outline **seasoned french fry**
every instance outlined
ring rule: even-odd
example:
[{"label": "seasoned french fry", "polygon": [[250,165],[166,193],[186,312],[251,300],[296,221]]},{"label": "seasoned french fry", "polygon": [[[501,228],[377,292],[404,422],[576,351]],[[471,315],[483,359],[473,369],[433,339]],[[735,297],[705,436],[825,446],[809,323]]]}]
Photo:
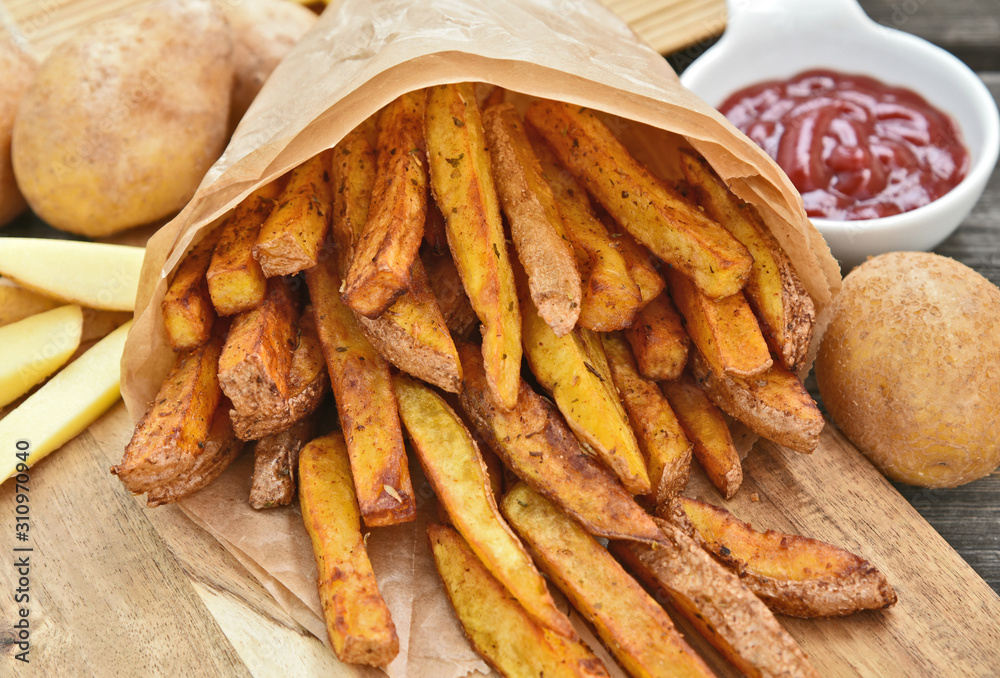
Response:
[{"label": "seasoned french fry", "polygon": [[615,224],[610,234],[615,240],[615,245],[625,261],[630,275],[639,288],[641,300],[640,309],[649,303],[664,291],[666,283],[653,264],[650,253],[625,230]]},{"label": "seasoned french fry", "polygon": [[[654,254],[693,279],[698,288],[712,299],[733,295],[742,288],[750,271],[752,258],[746,248],[724,228],[704,216],[636,160],[597,116],[587,109],[549,100],[538,100],[529,107],[526,118],[546,139],[562,162],[619,223]],[[605,167],[615,171],[604,172]]]},{"label": "seasoned french fry", "polygon": [[690,339],[684,328],[682,319],[665,291],[652,300],[639,311],[631,327],[625,330],[625,336],[631,346],[639,372],[645,378],[656,381],[673,380],[680,377],[687,362]]},{"label": "seasoned french fry", "polygon": [[762,437],[799,452],[810,453],[819,446],[819,439],[826,420],[799,379],[779,365],[774,365],[766,372],[750,377],[727,376],[716,373],[700,353],[696,352],[691,357],[692,372],[705,392],[717,406]]},{"label": "seasoned french fry", "polygon": [[52,299],[9,282],[5,278],[0,278],[0,327],[23,319],[35,314],[54,309],[62,304]]},{"label": "seasoned french fry", "polygon": [[299,461],[299,496],[303,521],[312,542],[318,570],[318,588],[330,641],[337,656],[342,662],[385,667],[398,653],[398,637],[388,609],[379,591],[366,550],[346,447],[342,433],[337,432],[311,441],[301,450]]},{"label": "seasoned french fry", "polygon": [[465,290],[483,326],[483,353],[490,385],[506,408],[514,407],[519,387],[522,350],[520,312],[500,215],[481,118],[473,87],[466,83],[429,88],[426,116],[426,133],[432,192],[445,217],[449,245]]},{"label": "seasoned french fry", "polygon": [[507,217],[517,255],[526,273],[532,300],[540,315],[558,336],[563,336],[575,326],[580,313],[582,296],[580,275],[573,250],[567,237],[552,190],[543,175],[543,170],[529,142],[518,112],[512,104],[501,104],[483,111],[483,120],[495,181],[503,210]]},{"label": "seasoned french fry", "polygon": [[477,346],[461,343],[459,350],[466,376],[465,387],[459,397],[462,408],[480,435],[514,473],[581,523],[588,532],[605,538],[650,541],[658,537],[657,529],[648,515],[639,507],[613,474],[582,450],[578,441],[563,421],[555,407],[532,390],[523,380],[515,409],[506,410],[488,387],[482,359]]},{"label": "seasoned french fry", "polygon": [[500,515],[492,494],[481,457],[471,435],[460,419],[441,397],[427,387],[405,376],[395,374],[393,381],[401,417],[429,481],[455,527],[469,543],[472,549],[487,568],[538,623],[567,638],[576,639],[576,634],[567,618],[556,606],[544,582],[521,543]]},{"label": "seasoned french fry", "polygon": [[895,591],[881,572],[866,560],[843,549],[815,539],[771,531],[759,532],[724,509],[686,497],[679,497],[657,511],[662,517],[692,537],[721,563],[735,572],[745,584],[775,612],[798,617],[825,617],[846,615],[865,609],[879,609],[893,605],[897,599]]},{"label": "seasoned french fry", "polygon": [[628,345],[624,338],[618,334],[602,334],[601,338],[613,381],[623,401],[640,447],[646,460],[652,491],[651,496],[654,503],[659,505],[679,493],[686,486],[689,476],[692,447],[668,402],[656,384],[643,378],[639,373]]},{"label": "seasoned french fry", "polygon": [[765,337],[785,368],[794,372],[805,358],[811,340],[815,317],[815,306],[785,253],[763,223],[757,210],[734,195],[703,159],[687,148],[680,151],[681,167],[687,181],[695,190],[708,216],[725,227],[748,248],[755,261],[743,292],[756,313]]},{"label": "seasoned french fry", "polygon": [[479,320],[464,289],[452,256],[448,253],[442,256],[429,255],[422,258],[430,287],[437,301],[448,328],[456,338],[468,338],[473,329],[478,326]]},{"label": "seasoned french fry", "polygon": [[209,294],[205,275],[221,231],[217,228],[204,237],[186,256],[179,266],[161,302],[161,306],[168,343],[174,351],[193,350],[209,341],[216,316]]},{"label": "seasoned french fry", "polygon": [[347,445],[361,514],[368,526],[388,525],[411,521],[416,516],[416,506],[388,363],[366,340],[352,311],[345,306],[338,295],[341,283],[335,258],[331,257],[307,272],[306,277],[342,428],[347,433]]},{"label": "seasoned french fry", "polygon": [[252,254],[262,225],[268,218],[281,191],[281,181],[277,180],[269,183],[254,192],[238,205],[223,227],[206,274],[207,283],[212,304],[219,315],[228,316],[247,311],[262,303],[266,294],[266,278],[260,265]]},{"label": "seasoned french fry", "polygon": [[349,270],[367,220],[376,174],[376,157],[372,139],[377,136],[377,116],[371,116],[345,136],[331,152],[331,185],[333,200],[332,205],[331,230],[337,250],[339,272],[344,272]]},{"label": "seasoned french fry", "polygon": [[461,535],[451,528],[439,525],[429,525],[428,535],[437,570],[442,579],[451,604],[473,648],[504,676],[598,677],[608,675],[603,663],[580,641],[570,642],[537,624],[478,559]]},{"label": "seasoned french fry", "polygon": [[276,206],[261,226],[257,241],[253,248],[253,255],[258,261],[266,277],[291,275],[314,266],[318,260],[329,231],[332,196],[329,178],[329,150],[308,160],[292,171]]},{"label": "seasoned french fry", "polygon": [[524,484],[519,484],[506,495],[501,505],[503,513],[526,542],[539,565],[571,601],[576,609],[593,624],[604,643],[631,676],[712,676],[712,672],[679,635],[667,614],[591,535],[549,501]]},{"label": "seasoned french fry", "polygon": [[679,379],[671,382],[661,382],[660,386],[693,447],[693,453],[714,486],[728,499],[734,496],[742,482],[743,474],[739,455],[735,447],[726,421],[722,414],[690,376],[686,374]]},{"label": "seasoned french fry", "polygon": [[428,175],[423,159],[425,147],[423,129],[426,96],[423,89],[400,96],[389,104],[379,116],[375,182],[368,216],[361,234],[356,241],[350,269],[344,274],[345,284],[343,299],[347,305],[362,316],[373,318],[385,311],[410,286],[410,271],[423,236],[426,215]]},{"label": "seasoned french fry", "polygon": [[779,623],[768,608],[738,578],[715,561],[690,537],[668,522],[657,520],[665,539],[655,547],[614,541],[608,548],[650,588],[666,595],[672,604],[698,631],[701,635],[746,676],[757,678],[784,676],[788,677],[819,678],[818,673],[794,639]]},{"label": "seasoned french fry", "polygon": [[298,421],[285,431],[266,436],[257,441],[254,450],[254,463],[249,500],[251,507],[258,509],[289,505],[295,497],[297,485],[296,479],[299,454],[303,446],[313,438],[315,426],[313,418],[308,416]]},{"label": "seasoned french fry", "polygon": [[771,367],[773,361],[755,316],[742,293],[718,299],[712,299],[701,293],[692,281],[674,269],[666,272],[673,300],[685,321],[685,328],[692,341],[714,370],[721,374],[747,376],[761,374]]}]

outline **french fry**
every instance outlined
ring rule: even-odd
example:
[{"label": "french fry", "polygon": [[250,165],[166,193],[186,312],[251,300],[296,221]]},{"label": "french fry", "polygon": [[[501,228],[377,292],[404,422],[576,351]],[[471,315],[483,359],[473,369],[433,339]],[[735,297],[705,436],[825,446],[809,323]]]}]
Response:
[{"label": "french fry", "polygon": [[597,116],[587,109],[549,100],[538,100],[528,108],[527,120],[544,136],[561,161],[620,224],[655,255],[692,278],[700,290],[712,299],[736,294],[744,285],[752,264],[752,258],[746,248],[724,228],[704,216],[636,160]]},{"label": "french fry", "polygon": [[620,334],[602,334],[601,338],[613,381],[624,404],[641,450],[645,457],[652,488],[651,498],[657,506],[683,490],[689,478],[692,447],[668,402],[656,384],[643,378],[639,373],[628,344]]},{"label": "french fry", "polygon": [[372,139],[377,136],[377,116],[371,116],[345,136],[331,152],[331,186],[333,198],[332,206],[331,231],[337,248],[338,270],[344,272],[349,270],[362,235],[368,216],[376,174],[376,157]]},{"label": "french fry", "polygon": [[209,341],[216,316],[209,294],[206,278],[206,272],[221,231],[217,228],[204,237],[185,257],[179,266],[161,302],[165,330],[168,342],[174,351],[192,350]]},{"label": "french fry", "polygon": [[687,181],[695,190],[708,216],[723,225],[750,251],[755,261],[743,292],[756,313],[768,343],[781,360],[782,366],[794,372],[805,358],[811,340],[815,318],[815,306],[785,253],[763,223],[757,210],[734,195],[703,159],[687,149],[680,151],[681,168]]},{"label": "french fry", "polygon": [[[614,223],[614,228],[609,230],[611,235],[615,240],[617,249],[625,261],[629,274],[636,283],[640,291],[640,310],[663,292],[666,287],[666,283],[653,264],[650,253],[626,231]],[[604,224],[612,220],[608,217]]]},{"label": "french fry", "polygon": [[440,525],[429,525],[428,535],[435,564],[453,608],[473,648],[504,676],[596,677],[609,675],[603,664],[581,641],[571,642],[537,624],[478,559],[461,535],[451,528]]},{"label": "french fry", "polygon": [[432,253],[439,256],[448,254],[449,252],[445,218],[434,200],[428,201],[427,216],[425,223],[424,236],[424,242]]},{"label": "french fry", "polygon": [[430,255],[422,258],[429,285],[437,301],[448,328],[452,335],[461,339],[468,338],[473,329],[478,326],[479,320],[464,289],[452,256],[448,253],[442,256]]},{"label": "french fry", "polygon": [[36,314],[53,309],[62,304],[45,296],[11,283],[4,278],[0,278],[0,327],[23,319]]},{"label": "french fry", "polygon": [[647,541],[655,541],[659,532],[649,516],[635,502],[612,473],[584,452],[554,406],[536,393],[523,380],[515,409],[506,410],[488,387],[481,355],[473,344],[460,344],[459,349],[466,377],[465,387],[459,397],[462,408],[480,435],[514,473],[573,517],[590,533],[607,538]]},{"label": "french fry", "polygon": [[501,505],[503,513],[526,542],[539,565],[585,618],[593,624],[605,644],[631,676],[712,676],[712,672],[680,636],[667,614],[591,535],[549,501],[524,484],[519,484],[506,495]]},{"label": "french fry", "polygon": [[400,413],[421,464],[431,485],[453,524],[486,567],[538,623],[564,637],[575,639],[576,634],[568,619],[556,606],[544,582],[521,543],[501,516],[495,502],[480,454],[470,434],[460,419],[441,397],[427,387],[403,375],[395,375],[393,381]]},{"label": "french fry", "polygon": [[315,424],[312,417],[307,416],[295,423],[287,430],[264,437],[257,441],[254,448],[254,469],[252,474],[249,501],[252,508],[259,509],[289,505],[294,500],[297,486],[296,478],[299,454],[303,446],[314,437]]},{"label": "french fry", "polygon": [[426,134],[432,192],[445,217],[449,246],[465,290],[483,326],[483,353],[490,385],[505,406],[511,408],[515,404],[519,387],[522,350],[520,312],[503,229],[481,118],[473,87],[466,83],[429,88],[426,115]]},{"label": "french fry", "polygon": [[739,455],[734,445],[726,420],[720,411],[689,375],[685,374],[680,379],[670,382],[661,382],[660,386],[693,447],[693,453],[709,479],[726,499],[732,498],[742,483],[743,473]]},{"label": "french fry", "polygon": [[332,194],[329,179],[329,150],[308,160],[292,171],[275,207],[261,226],[257,241],[253,248],[253,254],[267,278],[292,275],[316,265],[329,231]]},{"label": "french fry", "polygon": [[532,300],[539,313],[558,336],[563,336],[575,327],[580,312],[582,295],[580,273],[551,188],[544,177],[542,167],[534,153],[517,110],[510,104],[501,104],[483,111],[483,120],[495,181],[503,210],[507,217],[517,255],[526,273]]},{"label": "french fry", "polygon": [[281,191],[281,182],[276,180],[269,183],[255,191],[238,205],[223,227],[206,274],[207,283],[212,305],[220,316],[229,316],[250,310],[263,302],[267,288],[265,274],[252,254],[262,225],[270,214]]},{"label": "french fry", "polygon": [[647,379],[656,381],[673,380],[680,377],[687,362],[690,339],[683,326],[683,321],[665,291],[659,295],[643,307],[636,316],[631,327],[625,330],[624,335],[630,344],[640,374]]},{"label": "french fry", "polygon": [[685,328],[692,341],[714,370],[721,374],[747,376],[761,374],[771,367],[773,361],[755,316],[742,293],[718,299],[712,299],[701,293],[692,281],[674,269],[666,271],[672,299],[685,321]]},{"label": "french fry", "polygon": [[879,609],[893,605],[897,599],[895,592],[882,573],[868,561],[839,547],[807,537],[769,531],[759,532],[724,509],[686,497],[679,497],[657,510],[661,517],[691,536],[706,550],[724,565],[735,572],[745,584],[775,612],[792,616],[809,618],[847,615],[865,609]]},{"label": "french fry", "polygon": [[341,282],[335,258],[331,257],[307,272],[306,276],[322,347],[328,369],[342,428],[345,432],[358,503],[367,526],[388,525],[411,521],[416,517],[416,506],[388,363],[366,340],[352,311],[344,305],[339,295]]},{"label": "french fry", "polygon": [[350,269],[344,274],[345,282],[343,297],[346,304],[360,315],[373,318],[385,311],[410,286],[410,271],[422,239],[426,217],[428,174],[423,158],[425,145],[423,135],[426,92],[420,90],[402,95],[387,106],[379,115],[375,182],[368,216],[360,236],[356,241]]},{"label": "french fry", "polygon": [[655,547],[642,544],[611,542],[610,550],[651,589],[666,595],[672,604],[698,631],[704,638],[745,675],[754,678],[778,676],[819,678],[819,674],[791,635],[780,625],[766,605],[743,584],[738,577],[715,561],[690,537],[668,522],[657,520],[665,539]]},{"label": "french fry", "polygon": [[337,656],[342,662],[385,667],[398,653],[398,637],[388,609],[379,591],[366,550],[346,447],[342,433],[336,432],[309,442],[301,451],[298,468],[301,514],[312,543],[317,565],[319,593],[330,641]]}]

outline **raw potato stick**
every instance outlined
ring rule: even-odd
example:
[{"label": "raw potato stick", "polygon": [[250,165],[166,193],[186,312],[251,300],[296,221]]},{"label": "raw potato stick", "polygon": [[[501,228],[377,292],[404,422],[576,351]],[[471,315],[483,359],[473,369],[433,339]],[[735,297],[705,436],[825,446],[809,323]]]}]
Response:
[{"label": "raw potato stick", "polygon": [[643,377],[655,381],[673,380],[679,378],[687,364],[690,339],[684,328],[683,322],[667,293],[663,292],[642,308],[636,316],[631,327],[625,330],[624,334],[632,349],[640,373]]},{"label": "raw potato stick", "polygon": [[255,461],[251,481],[249,500],[251,507],[258,509],[289,505],[294,500],[297,486],[296,479],[299,454],[303,446],[312,439],[315,427],[312,417],[304,417],[285,431],[267,436],[257,441],[254,450]]},{"label": "raw potato stick", "polygon": [[531,298],[540,315],[558,336],[563,336],[574,327],[580,314],[582,293],[580,275],[572,248],[565,232],[552,190],[543,175],[543,170],[529,142],[519,115],[513,104],[502,104],[484,110],[483,121],[499,197],[508,221],[517,255],[527,275]]},{"label": "raw potato stick", "polygon": [[440,525],[429,525],[428,535],[435,564],[451,604],[473,648],[492,666],[504,676],[541,676],[557,678],[608,676],[603,663],[580,641],[571,642],[538,625],[510,595],[500,582],[483,566],[461,535],[451,528]]},{"label": "raw potato stick", "polygon": [[401,96],[389,104],[379,116],[375,182],[368,216],[361,234],[356,241],[350,269],[345,273],[344,302],[360,315],[373,319],[384,311],[410,286],[410,271],[423,236],[427,205],[428,177],[424,159],[425,151],[423,128],[426,94],[422,89]]},{"label": "raw potato stick", "polygon": [[186,256],[178,267],[161,303],[166,333],[169,344],[174,351],[192,350],[208,342],[211,337],[216,313],[211,301],[205,276],[221,231],[217,228],[204,237]]},{"label": "raw potato stick", "polygon": [[445,217],[448,243],[465,290],[483,326],[483,354],[490,385],[505,406],[511,409],[515,404],[519,387],[522,350],[520,310],[503,229],[481,117],[473,86],[467,83],[433,87],[429,89],[425,124],[431,184],[435,199]]},{"label": "raw potato stick", "polygon": [[657,257],[691,277],[699,288],[712,299],[736,294],[743,287],[752,265],[752,258],[746,248],[723,227],[704,216],[636,160],[605,125],[589,110],[561,102],[538,100],[528,108],[527,119],[544,136],[562,162],[618,222]]},{"label": "raw potato stick", "polygon": [[32,291],[18,286],[4,278],[0,278],[0,327],[13,323],[36,314],[51,310],[63,304],[55,300]]},{"label": "raw potato stick", "polygon": [[347,663],[386,666],[398,653],[398,637],[388,609],[378,589],[365,546],[346,448],[342,434],[336,432],[312,441],[301,450],[299,462],[299,497],[303,521],[312,542],[318,570],[318,588],[330,642],[338,658]]},{"label": "raw potato stick", "polygon": [[666,676],[713,676],[712,672],[680,636],[667,614],[615,560],[599,542],[553,504],[524,484],[519,484],[506,495],[501,506],[505,516],[524,539],[540,566],[582,615],[593,624],[605,645],[632,676],[655,678]]},{"label": "raw potato stick", "polygon": [[461,420],[439,395],[426,386],[401,375],[395,375],[393,379],[400,414],[428,480],[451,521],[486,567],[538,623],[566,638],[576,639],[576,634],[568,619],[556,606],[541,576],[521,543],[501,516],[495,502],[483,462],[473,439]]}]

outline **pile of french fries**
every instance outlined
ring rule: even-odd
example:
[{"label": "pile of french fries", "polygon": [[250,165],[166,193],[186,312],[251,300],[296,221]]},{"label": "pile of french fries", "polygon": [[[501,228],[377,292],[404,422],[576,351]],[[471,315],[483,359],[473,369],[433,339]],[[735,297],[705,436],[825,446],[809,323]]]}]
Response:
[{"label": "pile of french fries", "polygon": [[[403,430],[440,503],[439,523],[428,530],[434,558],[455,611],[475,649],[504,675],[607,675],[606,668],[580,639],[547,587],[553,582],[591,624],[620,664],[632,675],[710,675],[642,581],[685,616],[734,664],[749,675],[816,675],[805,655],[770,612],[821,617],[890,605],[896,596],[877,569],[853,554],[806,538],[757,532],[723,510],[682,497],[693,455],[725,498],[738,491],[743,472],[723,412],[775,442],[807,453],[816,447],[824,421],[797,376],[813,334],[814,306],[790,262],[753,207],[738,200],[698,154],[681,149],[677,181],[656,176],[634,158],[595,112],[562,103],[537,99],[522,113],[495,88],[480,101],[475,85],[462,83],[404,94],[331,148],[249,196],[222,225],[199,241],[176,270],[161,308],[177,361],[113,472],[152,506],[175,501],[215,479],[249,441],[257,441],[250,503],[259,508],[298,501],[317,556],[319,590],[333,648],[344,662],[384,666],[398,653],[398,639],[366,554],[362,528],[410,522],[417,512]],[[332,390],[339,428],[323,415],[326,390]]]}]

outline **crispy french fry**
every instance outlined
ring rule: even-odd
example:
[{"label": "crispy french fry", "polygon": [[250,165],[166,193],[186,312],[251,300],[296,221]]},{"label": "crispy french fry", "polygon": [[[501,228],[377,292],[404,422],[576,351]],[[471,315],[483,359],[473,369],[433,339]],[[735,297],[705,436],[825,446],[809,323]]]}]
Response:
[{"label": "crispy french fry", "polygon": [[692,278],[700,290],[713,299],[733,295],[742,288],[750,271],[752,258],[746,248],[724,228],[704,216],[636,160],[597,116],[587,109],[549,100],[538,100],[529,107],[526,118],[546,139],[562,162],[619,223],[654,254]]},{"label": "crispy french fry", "polygon": [[522,349],[520,332],[521,322],[516,290],[509,260],[482,122],[473,87],[467,83],[434,87],[429,90],[426,115],[426,133],[432,192],[445,217],[449,245],[465,290],[483,326],[483,354],[491,387],[508,409],[515,404],[519,387]]},{"label": "crispy french fry", "polygon": [[665,539],[655,547],[614,541],[608,548],[651,589],[666,595],[672,604],[698,631],[701,635],[746,676],[757,678],[784,676],[788,677],[819,678],[819,674],[791,635],[780,625],[766,605],[749,590],[738,578],[715,561],[690,537],[668,522],[657,520]]},{"label": "crispy french fry", "polygon": [[742,482],[743,474],[739,455],[735,447],[726,421],[721,412],[687,373],[679,379],[671,382],[662,382],[660,386],[693,447],[693,453],[714,486],[728,499],[734,496]]},{"label": "crispy french fry", "polygon": [[289,505],[295,497],[297,485],[296,479],[299,454],[303,446],[314,437],[315,424],[312,417],[307,416],[295,423],[287,430],[261,438],[254,447],[254,463],[249,500],[251,507],[258,509]]},{"label": "crispy french fry", "polygon": [[161,302],[167,340],[174,351],[193,350],[209,341],[216,314],[209,295],[206,274],[214,249],[221,233],[217,228],[204,237],[185,257],[179,266]]},{"label": "crispy french fry", "polygon": [[631,327],[625,330],[625,336],[631,346],[639,372],[645,378],[656,381],[672,380],[680,377],[687,362],[690,339],[683,326],[683,321],[665,291],[652,300],[639,311]]},{"label": "crispy french fry", "polygon": [[260,265],[252,254],[262,225],[268,218],[281,191],[281,181],[277,180],[269,183],[254,192],[238,205],[223,227],[206,274],[207,283],[212,304],[219,315],[228,316],[247,311],[262,303],[266,294],[266,278]]},{"label": "crispy french fry", "polygon": [[461,535],[453,529],[440,525],[429,525],[428,535],[437,570],[442,579],[451,604],[473,648],[504,676],[598,677],[608,675],[603,663],[580,641],[570,642],[537,624],[480,561]]},{"label": "crispy french fry", "polygon": [[258,261],[266,277],[291,275],[314,266],[318,261],[329,230],[332,196],[329,178],[329,151],[325,151],[307,161],[292,171],[276,206],[261,226],[257,241],[253,248],[253,255]]},{"label": "crispy french fry", "polygon": [[761,374],[771,367],[773,361],[755,316],[742,293],[718,299],[712,299],[702,294],[692,281],[674,269],[666,271],[672,299],[685,321],[685,328],[692,341],[714,370],[721,374],[747,376]]},{"label": "crispy french fry", "polygon": [[379,591],[366,550],[346,447],[342,433],[337,432],[311,441],[301,450],[299,461],[299,496],[303,520],[312,542],[318,570],[318,588],[330,641],[338,658],[343,662],[385,667],[398,653],[398,637],[388,609]]},{"label": "crispy french fry", "polygon": [[552,190],[543,175],[542,167],[534,153],[517,110],[512,104],[501,104],[483,111],[483,120],[495,181],[503,210],[507,217],[517,255],[527,275],[528,285],[532,300],[539,313],[559,337],[573,329],[580,314],[582,294],[580,276],[574,252],[567,237]]},{"label": "crispy french fry", "polygon": [[798,617],[825,617],[846,615],[865,609],[879,609],[893,605],[897,599],[895,591],[881,572],[866,560],[841,548],[811,538],[771,531],[759,532],[724,509],[686,497],[679,497],[657,511],[663,518],[691,536],[712,555],[739,576],[741,580],[775,612]]},{"label": "crispy french fry", "polygon": [[666,613],[593,537],[587,534],[580,525],[564,514],[553,504],[526,485],[520,483],[506,495],[501,505],[503,513],[526,542],[539,565],[571,601],[576,609],[593,624],[604,643],[632,676],[709,676],[714,675],[682,638]]},{"label": "crispy french fry", "polygon": [[626,231],[615,224],[610,234],[615,240],[615,245],[625,261],[630,275],[639,288],[641,300],[640,309],[649,303],[664,291],[666,283],[653,264],[650,253]]},{"label": "crispy french fry", "polygon": [[473,329],[478,326],[479,320],[464,289],[460,276],[450,253],[440,256],[430,255],[422,258],[429,285],[437,301],[448,328],[456,338],[468,338]]},{"label": "crispy french fry", "polygon": [[708,216],[725,227],[748,248],[755,261],[743,292],[756,313],[765,337],[785,368],[794,372],[805,358],[811,340],[815,318],[815,306],[781,246],[769,232],[756,209],[735,196],[709,166],[705,160],[686,148],[680,151],[681,167],[687,181],[695,190]]},{"label": "crispy french fry", "polygon": [[306,277],[342,428],[347,433],[347,445],[361,514],[368,526],[388,525],[411,521],[416,516],[416,506],[388,363],[367,341],[361,331],[355,315],[341,300],[339,293],[341,282],[335,259],[331,257],[307,272]]},{"label": "crispy french fry", "polygon": [[375,182],[368,216],[360,236],[356,241],[350,269],[344,274],[345,286],[343,297],[346,304],[362,316],[373,318],[385,311],[410,286],[410,271],[423,236],[427,207],[428,174],[424,161],[423,127],[426,95],[423,89],[400,96],[389,104],[379,116]]},{"label": "crispy french fry", "polygon": [[615,476],[581,449],[579,442],[566,425],[553,405],[533,391],[523,380],[515,409],[506,410],[488,387],[481,356],[477,346],[461,343],[459,350],[466,376],[465,387],[459,397],[462,408],[480,435],[514,473],[581,523],[588,532],[605,538],[652,541],[658,537],[657,529],[650,518],[625,490]]},{"label": "crispy french fry", "polygon": [[657,506],[679,493],[686,485],[689,477],[692,447],[668,402],[656,384],[643,378],[639,373],[628,345],[624,338],[618,334],[602,334],[601,338],[613,381],[622,399],[640,447],[645,458],[652,488],[651,498]]},{"label": "crispy french fry", "polygon": [[575,639],[576,634],[568,619],[556,606],[544,582],[521,543],[498,512],[481,457],[471,435],[460,419],[441,397],[424,385],[402,375],[394,375],[393,381],[401,417],[429,481],[455,527],[469,543],[472,549],[487,568],[538,623],[564,637]]},{"label": "crispy french fry", "polygon": [[0,327],[23,319],[36,314],[53,309],[62,304],[52,299],[9,282],[5,278],[0,278]]},{"label": "crispy french fry", "polygon": [[717,406],[762,437],[799,452],[810,453],[819,446],[820,433],[825,425],[825,419],[803,384],[796,376],[779,365],[774,365],[766,372],[750,377],[725,376],[715,372],[700,353],[696,352],[691,357],[692,372],[702,388]]},{"label": "crispy french fry", "polygon": [[342,272],[349,270],[356,249],[361,239],[368,216],[376,174],[376,157],[372,139],[377,136],[377,116],[373,115],[347,134],[331,152],[331,186],[333,198],[332,206],[331,231],[337,248],[338,270]]}]

